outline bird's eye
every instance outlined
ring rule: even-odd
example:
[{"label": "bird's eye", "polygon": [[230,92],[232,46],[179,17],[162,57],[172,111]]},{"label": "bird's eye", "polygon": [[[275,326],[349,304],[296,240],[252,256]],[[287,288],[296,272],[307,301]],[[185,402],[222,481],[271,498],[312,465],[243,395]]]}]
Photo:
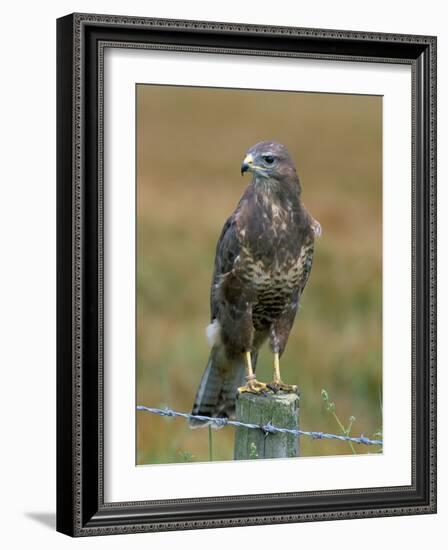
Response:
[{"label": "bird's eye", "polygon": [[264,157],[264,161],[268,164],[273,164],[275,159],[274,156],[270,155],[265,155]]}]

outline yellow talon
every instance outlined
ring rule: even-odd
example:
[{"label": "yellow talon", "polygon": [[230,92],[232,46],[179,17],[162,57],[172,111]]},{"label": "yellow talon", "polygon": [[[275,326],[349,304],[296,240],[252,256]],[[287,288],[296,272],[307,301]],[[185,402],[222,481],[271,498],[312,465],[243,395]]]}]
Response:
[{"label": "yellow talon", "polygon": [[290,393],[298,393],[298,389],[296,385],[291,385],[283,383],[281,379],[280,373],[279,356],[278,352],[274,352],[274,368],[273,381],[266,386],[277,394],[278,391],[282,391]]},{"label": "yellow talon", "polygon": [[247,384],[238,388],[238,394],[245,393],[264,394],[268,392],[269,388],[267,384],[260,382],[255,378],[254,379],[248,380]]},{"label": "yellow talon", "polygon": [[238,387],[238,394],[244,393],[265,394],[268,390],[268,386],[264,383],[257,380],[253,370],[251,359],[251,354],[249,351],[245,353],[246,371],[246,378],[247,382],[245,386]]}]

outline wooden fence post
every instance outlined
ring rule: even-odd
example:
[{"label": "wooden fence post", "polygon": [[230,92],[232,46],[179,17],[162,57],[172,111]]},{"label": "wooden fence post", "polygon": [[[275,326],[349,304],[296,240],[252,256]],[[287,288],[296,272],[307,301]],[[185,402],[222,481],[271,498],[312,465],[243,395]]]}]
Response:
[{"label": "wooden fence post", "polygon": [[[240,394],[237,399],[236,408],[236,420],[246,423],[265,425],[269,423],[278,427],[299,430],[299,396],[294,393],[279,393],[275,394],[259,395],[248,393]],[[265,434],[261,429],[253,429],[238,427],[235,430],[235,443],[234,456],[235,460],[270,458],[286,458],[299,456],[299,437],[292,434],[274,433]]]}]

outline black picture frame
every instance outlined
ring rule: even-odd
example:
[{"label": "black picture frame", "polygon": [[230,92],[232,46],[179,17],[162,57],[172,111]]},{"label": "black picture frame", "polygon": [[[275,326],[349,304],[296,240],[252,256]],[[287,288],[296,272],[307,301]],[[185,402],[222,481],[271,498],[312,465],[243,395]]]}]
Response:
[{"label": "black picture frame", "polygon": [[[436,513],[436,37],[191,21],[169,20],[104,15],[73,14],[57,20],[57,398],[57,531],[73,536],[99,535],[180,529],[188,529],[431,513]],[[346,490],[185,499],[153,502],[149,493],[147,502],[104,503],[103,488],[102,406],[103,402],[103,195],[102,172],[102,57],[105,45],[112,42],[122,47],[138,48],[143,44],[163,49],[278,56],[388,63],[406,63],[412,67],[412,202],[412,289],[413,293],[412,344],[412,482],[410,486]]]}]

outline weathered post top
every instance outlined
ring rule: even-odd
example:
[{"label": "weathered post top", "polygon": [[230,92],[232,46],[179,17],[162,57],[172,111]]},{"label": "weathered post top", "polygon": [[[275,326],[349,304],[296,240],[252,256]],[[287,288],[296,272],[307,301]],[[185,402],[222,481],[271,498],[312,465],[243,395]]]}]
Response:
[{"label": "weathered post top", "polygon": [[[278,427],[299,430],[299,396],[295,393],[288,393],[278,392],[265,395],[246,393],[240,394],[237,399],[236,408],[236,419],[241,422],[253,424],[265,425],[269,423]],[[235,431],[235,445],[234,456],[235,460],[266,458],[286,458],[299,456],[299,437],[292,434],[274,433],[265,433],[261,430],[237,427]]]}]

